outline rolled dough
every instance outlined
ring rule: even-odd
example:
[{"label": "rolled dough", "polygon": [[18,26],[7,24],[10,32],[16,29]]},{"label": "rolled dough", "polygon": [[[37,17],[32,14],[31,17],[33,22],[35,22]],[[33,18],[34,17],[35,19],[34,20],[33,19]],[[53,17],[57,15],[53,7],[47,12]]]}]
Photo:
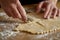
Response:
[{"label": "rolled dough", "polygon": [[[20,24],[19,27],[18,25],[16,29],[20,31],[23,31],[28,32],[34,34],[39,34],[47,33],[51,32],[49,33],[56,31],[56,30],[60,30],[60,17],[56,17],[55,19],[50,18],[52,19],[45,19],[43,18],[43,14],[39,13],[38,14],[34,12],[30,12],[32,13],[28,13],[27,15],[30,19],[29,18],[30,22],[24,24]],[[30,8],[30,10],[31,10],[31,9]],[[33,20],[30,20],[31,19]]]}]

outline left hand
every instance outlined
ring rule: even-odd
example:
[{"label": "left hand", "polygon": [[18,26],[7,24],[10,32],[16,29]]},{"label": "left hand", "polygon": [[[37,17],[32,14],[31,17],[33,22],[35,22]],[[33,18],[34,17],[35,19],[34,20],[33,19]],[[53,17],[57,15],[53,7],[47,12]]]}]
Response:
[{"label": "left hand", "polygon": [[47,18],[48,19],[52,17],[53,18],[58,17],[56,16],[60,16],[60,9],[59,9],[55,6],[57,5],[52,2],[47,1],[43,1],[39,3],[37,7],[37,11],[36,12],[38,13],[42,10],[40,9],[44,9],[44,18]]}]

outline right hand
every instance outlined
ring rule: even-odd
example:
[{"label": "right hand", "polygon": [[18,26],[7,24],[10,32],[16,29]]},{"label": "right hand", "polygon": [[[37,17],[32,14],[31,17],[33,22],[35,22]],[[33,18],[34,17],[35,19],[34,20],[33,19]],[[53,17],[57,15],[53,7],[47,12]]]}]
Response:
[{"label": "right hand", "polygon": [[19,0],[0,0],[0,4],[1,6],[8,16],[12,16],[13,18],[17,18],[21,19],[21,17],[23,21],[26,21],[27,20],[26,13]]},{"label": "right hand", "polygon": [[40,9],[45,9],[43,10],[44,12],[44,16],[43,14],[44,18],[51,19],[49,18],[53,18],[60,17],[60,9],[58,7],[57,9],[56,3],[48,1],[43,1],[39,3],[37,7],[37,11],[36,12],[38,13],[42,10]]}]

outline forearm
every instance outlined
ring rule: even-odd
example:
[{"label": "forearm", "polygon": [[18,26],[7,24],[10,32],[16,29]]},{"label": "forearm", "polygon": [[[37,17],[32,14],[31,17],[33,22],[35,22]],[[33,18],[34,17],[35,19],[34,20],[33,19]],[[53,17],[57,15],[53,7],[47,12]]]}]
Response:
[{"label": "forearm", "polygon": [[55,4],[57,4],[57,1],[59,0],[47,0],[45,1],[49,1]]}]

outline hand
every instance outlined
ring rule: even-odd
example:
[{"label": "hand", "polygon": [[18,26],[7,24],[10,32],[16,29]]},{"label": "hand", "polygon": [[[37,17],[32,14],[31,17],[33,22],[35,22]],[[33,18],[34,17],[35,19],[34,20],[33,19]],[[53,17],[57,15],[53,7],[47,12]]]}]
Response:
[{"label": "hand", "polygon": [[8,16],[12,16],[13,18],[17,18],[21,19],[21,17],[23,21],[24,21],[28,20],[26,18],[26,13],[19,0],[0,0],[1,7],[2,7]]},{"label": "hand", "polygon": [[48,19],[52,17],[55,18],[56,16],[60,16],[60,9],[59,9],[55,6],[57,5],[53,3],[48,1],[42,1],[44,2],[40,2],[37,7],[37,11],[36,12],[38,13],[42,10],[40,9],[44,9],[44,18],[48,18]]}]

